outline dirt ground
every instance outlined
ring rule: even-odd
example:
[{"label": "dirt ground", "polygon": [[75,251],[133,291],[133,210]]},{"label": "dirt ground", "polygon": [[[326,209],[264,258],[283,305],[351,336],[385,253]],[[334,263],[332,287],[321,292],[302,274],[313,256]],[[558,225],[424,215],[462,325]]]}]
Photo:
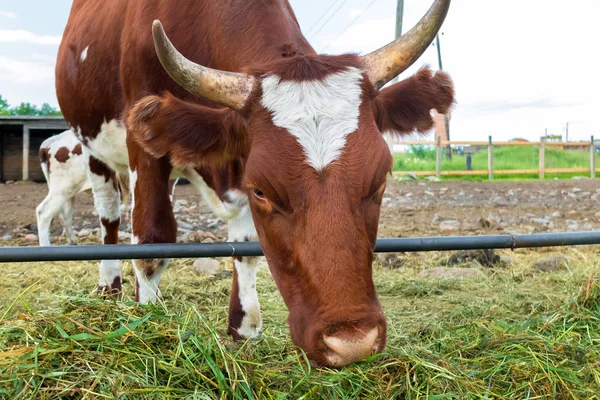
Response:
[{"label": "dirt ground", "polygon": [[[499,233],[522,233],[600,229],[600,185],[597,180],[585,179],[575,180],[515,182],[459,182],[397,181],[390,178],[383,202],[380,224],[379,237],[486,234]],[[38,183],[0,184],[0,233],[5,243],[24,238],[28,234],[37,234],[35,208],[47,194],[47,185]],[[176,192],[175,214],[179,223],[179,241],[206,241],[226,239],[226,225],[209,211],[192,185],[179,185]],[[82,243],[97,240],[99,224],[93,205],[93,198],[90,191],[77,196],[75,202],[74,225]],[[59,220],[54,220],[52,228],[53,243],[63,244],[62,229]],[[124,243],[128,242],[128,222],[124,221],[121,227],[121,238]],[[37,244],[29,235],[30,241],[20,240],[21,244]]]},{"label": "dirt ground", "polygon": [[[233,364],[237,375],[222,382],[235,386],[250,376],[252,388],[275,387],[284,394],[282,383],[290,380],[289,393],[302,384],[302,393],[293,397],[331,398],[340,396],[317,393],[314,388],[347,387],[379,389],[382,393],[394,387],[421,390],[420,395],[363,395],[367,398],[441,397],[538,398],[596,398],[598,378],[598,291],[594,283],[600,270],[600,245],[482,252],[439,252],[378,255],[373,267],[373,281],[388,322],[387,347],[383,357],[352,370],[307,373],[292,346],[287,325],[288,312],[263,257],[260,262],[256,282],[264,324],[259,339],[235,345],[227,337],[227,310],[231,292],[232,258],[213,260],[173,259],[161,280],[162,299],[159,305],[139,307],[134,304],[135,276],[130,260],[123,260],[123,302],[104,302],[97,299],[98,262],[3,263],[0,290],[0,384],[19,394],[28,389],[34,396],[8,395],[0,398],[52,398],[62,395],[73,398],[72,387],[114,398],[143,393],[177,397],[169,384],[214,390],[213,371],[209,365]],[[382,210],[380,237],[489,234],[600,229],[599,181],[579,180],[537,182],[397,182],[390,179]],[[25,237],[35,234],[35,208],[48,191],[44,184],[20,183],[0,186],[0,246],[37,245],[37,240]],[[225,241],[226,227],[208,210],[190,185],[178,187],[174,207],[181,241]],[[91,193],[77,197],[74,218],[80,244],[99,243]],[[124,321],[141,321],[140,313],[147,313],[148,323],[109,342],[74,338],[97,333],[106,338],[125,327]],[[55,221],[53,243],[64,244],[60,224]],[[128,243],[126,222],[122,226],[122,243]],[[186,354],[198,354],[200,358],[189,359]]]}]

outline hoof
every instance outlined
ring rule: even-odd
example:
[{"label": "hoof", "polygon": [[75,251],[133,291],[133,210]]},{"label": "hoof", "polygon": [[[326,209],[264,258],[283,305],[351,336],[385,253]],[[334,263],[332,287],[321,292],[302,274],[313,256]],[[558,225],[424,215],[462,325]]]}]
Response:
[{"label": "hoof", "polygon": [[116,277],[110,286],[106,285],[100,285],[97,287],[97,291],[101,298],[108,299],[119,299],[122,294],[122,286],[120,277]]}]

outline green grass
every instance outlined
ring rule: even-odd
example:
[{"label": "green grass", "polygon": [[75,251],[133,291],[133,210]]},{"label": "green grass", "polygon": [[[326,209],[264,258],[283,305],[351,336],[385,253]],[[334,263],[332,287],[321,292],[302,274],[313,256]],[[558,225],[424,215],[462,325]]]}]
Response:
[{"label": "green grass", "polygon": [[[595,248],[572,248],[559,251],[569,258],[568,268],[550,273],[533,273],[531,266],[538,258],[552,254],[544,250],[511,252],[514,262],[509,268],[487,269],[484,277],[461,281],[419,279],[419,270],[439,265],[449,254],[405,255],[407,268],[390,270],[376,265],[374,273],[377,290],[389,323],[386,353],[340,371],[312,368],[291,343],[286,323],[287,313],[268,270],[259,271],[258,284],[265,328],[259,339],[234,345],[225,334],[230,279],[223,275],[209,278],[193,275],[189,260],[176,260],[163,277],[164,304],[141,307],[128,300],[121,302],[102,301],[87,293],[94,287],[96,263],[4,264],[5,281],[0,285],[0,398],[39,399],[100,398],[272,399],[551,399],[596,399],[600,385],[600,287],[594,274],[600,266]],[[131,295],[132,271],[127,265],[125,290]]]},{"label": "green grass", "polygon": [[[539,180],[539,174],[504,174],[500,175],[494,175],[493,181],[502,181],[519,182],[524,181]],[[484,175],[470,175],[465,176],[461,175],[445,175],[440,178],[443,180],[455,180],[475,182],[485,182],[489,181],[487,173]],[[544,180],[549,180],[560,179],[558,180],[570,179],[582,176],[588,177],[587,174],[581,173],[554,173],[550,174],[546,173]]]},{"label": "green grass", "polygon": [[[539,148],[535,146],[508,146],[494,148],[494,170],[512,170],[535,169],[539,168]],[[414,153],[400,153],[394,154],[394,171],[435,171],[436,155],[435,149],[431,147],[423,147]],[[562,150],[546,146],[545,153],[545,168],[589,168],[589,150]],[[466,171],[466,156],[453,155],[451,160],[447,160],[444,153],[442,160],[442,171]],[[483,149],[472,155],[472,170],[488,170],[487,150]],[[516,175],[496,175],[493,179],[502,180],[529,179],[539,179],[537,174]],[[584,173],[570,173],[566,174],[546,174],[546,179],[561,178],[568,178],[579,175],[587,175]],[[460,179],[469,180],[487,179],[487,177],[468,177],[460,176]],[[596,164],[600,167],[600,155],[596,154]],[[445,178],[457,178],[458,176],[445,176]]]}]

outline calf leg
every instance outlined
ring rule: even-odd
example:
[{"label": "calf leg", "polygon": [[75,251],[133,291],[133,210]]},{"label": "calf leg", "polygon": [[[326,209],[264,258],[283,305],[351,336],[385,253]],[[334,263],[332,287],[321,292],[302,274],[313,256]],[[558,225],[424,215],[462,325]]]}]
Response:
[{"label": "calf leg", "polygon": [[[260,307],[256,289],[256,277],[258,257],[234,257],[234,263],[233,280],[230,298],[229,311],[229,322],[228,333],[236,340],[243,338],[252,338],[257,336],[262,326]],[[240,213],[236,218],[229,220],[228,226],[229,236],[228,240],[232,242],[249,241],[256,240],[257,236],[250,211],[249,206],[245,204]]]},{"label": "calf leg", "polygon": [[[128,142],[130,165],[130,184],[132,196],[132,244],[163,243],[174,243],[176,239],[176,224],[170,199],[169,182],[171,167],[167,159],[156,159],[146,154],[133,143]],[[132,260],[136,276],[136,300],[140,303],[156,303],[161,296],[159,285],[161,276],[168,264],[169,259],[154,259],[150,260]]]},{"label": "calf leg", "polygon": [[40,246],[50,246],[50,228],[52,220],[56,216],[67,201],[67,197],[51,192],[50,191],[46,198],[40,203],[36,209],[36,213],[38,230],[38,235]]},{"label": "calf leg", "polygon": [[[118,183],[115,172],[99,160],[89,154],[84,146],[84,153],[88,175],[90,180],[94,197],[94,203],[100,219],[101,236],[104,244],[118,244],[118,232],[120,221],[120,200],[119,196]],[[103,293],[107,293],[114,296],[120,295],[122,289],[121,260],[101,260],[99,267],[99,277],[98,290]]]},{"label": "calf leg", "polygon": [[64,231],[68,245],[77,244],[76,236],[74,231],[72,222],[73,220],[73,210],[74,198],[68,199],[60,210],[60,217],[63,224]]}]

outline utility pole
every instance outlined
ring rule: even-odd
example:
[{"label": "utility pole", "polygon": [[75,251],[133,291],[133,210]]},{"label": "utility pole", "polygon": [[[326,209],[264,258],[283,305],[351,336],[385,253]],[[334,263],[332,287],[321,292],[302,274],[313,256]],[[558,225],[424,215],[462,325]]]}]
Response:
[{"label": "utility pole", "polygon": [[442,59],[441,54],[440,37],[439,32],[436,36],[436,43],[438,58],[439,70],[443,70]]},{"label": "utility pole", "polygon": [[[397,0],[396,23],[395,38],[399,38],[402,34],[403,13],[404,7],[404,0]],[[394,143],[393,135],[385,135],[386,141],[390,150],[392,154],[394,153],[393,148],[393,141]],[[395,77],[391,82],[392,85],[398,82],[398,77]]]},{"label": "utility pole", "polygon": [[396,38],[399,38],[402,34],[403,13],[404,7],[404,0],[398,0],[397,4],[396,21],[396,29],[395,34]]},{"label": "utility pole", "polygon": [[[436,45],[437,49],[438,59],[439,71],[443,70],[442,58],[441,53],[440,36],[439,31],[436,37]],[[448,116],[444,114],[444,119],[446,135],[446,141],[450,141],[450,129]],[[449,144],[446,148],[446,158],[450,161],[452,158],[451,146]]]},{"label": "utility pole", "polygon": [[[404,4],[404,0],[397,0],[396,20],[395,37],[396,38],[397,38],[401,37],[402,33],[403,18]],[[396,77],[392,82],[392,83],[396,83],[398,81],[398,77]]]},{"label": "utility pole", "polygon": [[566,125],[566,140],[564,141],[568,142],[569,128],[569,122],[567,122]]}]

